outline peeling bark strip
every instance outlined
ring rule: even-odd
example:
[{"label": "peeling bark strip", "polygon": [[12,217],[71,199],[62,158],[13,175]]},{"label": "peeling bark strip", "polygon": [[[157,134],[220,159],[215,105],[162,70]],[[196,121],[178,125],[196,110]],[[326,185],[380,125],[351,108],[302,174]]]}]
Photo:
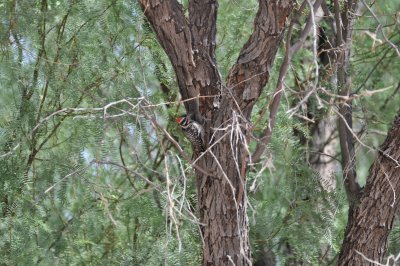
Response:
[{"label": "peeling bark strip", "polygon": [[[195,115],[197,121],[204,121],[205,139],[208,140],[213,134],[215,142],[195,164],[213,175],[208,176],[202,171],[196,171],[198,196],[198,207],[204,242],[203,251],[203,265],[251,265],[251,258],[248,231],[245,164],[246,151],[243,144],[249,133],[246,126],[253,107],[269,77],[271,68],[284,33],[285,23],[296,1],[290,0],[259,0],[259,7],[254,24],[254,31],[240,53],[238,60],[229,73],[226,86],[222,87],[222,81],[218,71],[215,55],[216,36],[217,0],[189,0],[189,23],[184,16],[181,5],[175,0],[139,0],[145,15],[155,30],[158,39],[171,61],[175,71],[182,98],[186,100],[194,97],[222,94],[222,103],[219,109],[213,108],[213,97],[200,97],[200,101],[185,101],[186,112]],[[211,128],[226,128],[214,132]]]},{"label": "peeling bark strip", "polygon": [[345,236],[339,259],[339,265],[376,265],[365,260],[367,259],[382,263],[387,248],[388,236],[392,228],[395,215],[400,208],[400,112],[399,112],[390,131],[385,141],[380,148],[380,153],[370,169],[365,190],[358,206],[349,218],[349,222],[346,229]]}]

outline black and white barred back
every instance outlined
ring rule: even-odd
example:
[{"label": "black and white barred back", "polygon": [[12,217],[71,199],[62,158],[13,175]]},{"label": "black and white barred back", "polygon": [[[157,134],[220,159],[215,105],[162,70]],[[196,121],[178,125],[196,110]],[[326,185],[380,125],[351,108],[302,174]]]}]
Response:
[{"label": "black and white barred back", "polygon": [[181,128],[184,134],[191,143],[193,148],[193,151],[197,153],[206,151],[205,150],[204,141],[204,131],[202,126],[197,122],[193,120],[189,117],[189,116],[185,115],[177,118],[177,121]]}]

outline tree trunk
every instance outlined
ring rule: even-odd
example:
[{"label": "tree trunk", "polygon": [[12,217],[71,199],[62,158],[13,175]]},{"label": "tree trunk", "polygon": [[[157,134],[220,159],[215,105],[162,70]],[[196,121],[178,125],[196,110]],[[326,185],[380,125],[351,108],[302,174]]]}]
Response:
[{"label": "tree trunk", "polygon": [[387,248],[387,244],[388,236],[392,228],[395,215],[400,206],[399,200],[400,188],[400,112],[395,119],[394,123],[388,134],[387,138],[381,147],[377,158],[371,167],[364,192],[360,200],[360,204],[355,208],[349,219],[342,248],[339,259],[339,265],[376,265],[370,261],[382,262]]},{"label": "tree trunk", "polygon": [[295,2],[291,0],[259,0],[259,7],[254,24],[254,31],[242,49],[236,63],[232,68],[227,78],[227,84],[223,87],[215,59],[217,2],[212,0],[189,1],[189,19],[185,18],[180,4],[175,0],[139,0],[145,15],[153,27],[160,43],[169,57],[175,70],[180,91],[187,113],[204,125],[207,150],[196,162],[197,187],[198,191],[198,207],[204,243],[203,250],[203,265],[251,265],[251,259],[248,232],[246,188],[246,163],[249,121],[252,109],[268,80],[271,67],[284,33],[285,23]]}]

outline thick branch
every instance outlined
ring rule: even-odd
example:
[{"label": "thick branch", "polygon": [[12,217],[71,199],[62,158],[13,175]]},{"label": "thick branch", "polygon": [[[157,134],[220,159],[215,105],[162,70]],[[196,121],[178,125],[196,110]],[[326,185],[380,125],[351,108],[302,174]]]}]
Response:
[{"label": "thick branch", "polygon": [[186,110],[189,114],[193,114],[197,121],[203,121],[199,111],[199,106],[203,116],[210,117],[209,110],[212,110],[213,99],[207,97],[201,98],[200,106],[197,96],[213,95],[217,94],[220,89],[221,83],[216,64],[215,55],[215,45],[217,8],[218,6],[215,1],[190,1],[189,5],[190,21],[190,25],[183,13],[182,6],[175,0],[140,0],[144,13],[154,29],[158,39],[171,61],[175,71],[180,92],[183,100],[194,99],[194,100],[184,102]]},{"label": "thick branch", "polygon": [[[202,96],[214,95],[220,93],[221,87],[221,78],[219,74],[216,62],[215,50],[216,44],[216,25],[218,6],[217,0],[193,0],[189,2],[189,18],[192,37],[192,44],[196,67],[194,75],[196,77],[197,85]],[[200,110],[203,115],[207,117],[210,117],[209,111],[214,108],[212,97],[204,97],[200,99]]]},{"label": "thick branch", "polygon": [[247,42],[242,49],[236,63],[231,69],[227,79],[227,87],[233,89],[232,92],[242,112],[247,116],[249,116],[251,109],[269,78],[269,72],[276,55],[280,43],[284,35],[285,23],[293,7],[294,1],[288,0],[277,0],[271,1],[259,0],[259,9],[256,16],[254,24],[254,31]]},{"label": "thick branch", "polygon": [[[187,99],[193,98],[199,94],[194,91],[187,89],[192,86],[191,82],[192,69],[195,65],[191,43],[192,41],[189,26],[183,13],[182,6],[175,0],[166,1],[146,0],[139,0],[145,15],[155,31],[155,32],[160,43],[171,61],[177,76],[177,79],[181,95],[184,100]],[[185,106],[188,112],[196,112],[189,102],[184,102]]]},{"label": "thick branch", "polygon": [[400,111],[385,141],[381,147],[379,155],[370,169],[365,190],[359,204],[349,218],[349,222],[347,226],[338,265],[371,265],[363,257],[379,262],[383,260],[387,247],[388,236],[393,226],[394,217],[400,206],[399,202],[400,188],[400,169],[399,165],[400,157]]},{"label": "thick branch", "polygon": [[259,5],[259,9],[255,19],[254,31],[240,52],[240,56],[228,75],[226,89],[222,91],[222,101],[218,112],[212,112],[212,118],[210,122],[213,135],[213,144],[208,151],[199,162],[208,171],[214,175],[213,177],[197,173],[198,203],[200,220],[203,225],[202,231],[205,244],[203,251],[203,265],[251,265],[251,258],[248,233],[248,221],[246,211],[247,202],[246,189],[245,160],[247,152],[243,144],[248,134],[244,125],[249,118],[252,108],[268,79],[270,70],[284,32],[285,23],[292,8],[292,1],[270,1],[262,0]]}]

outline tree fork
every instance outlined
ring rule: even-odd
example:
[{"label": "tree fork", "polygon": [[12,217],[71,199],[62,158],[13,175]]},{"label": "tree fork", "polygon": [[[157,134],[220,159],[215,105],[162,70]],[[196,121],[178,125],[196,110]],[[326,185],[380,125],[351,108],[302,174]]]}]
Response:
[{"label": "tree fork", "polygon": [[[206,145],[212,134],[214,142],[196,164],[212,174],[207,175],[197,170],[198,207],[204,242],[203,251],[203,265],[251,265],[251,260],[246,209],[246,176],[243,158],[247,154],[242,140],[248,138],[247,126],[253,107],[269,78],[269,72],[284,34],[285,24],[295,2],[291,0],[259,0],[259,8],[254,21],[254,30],[246,44],[242,48],[236,63],[232,67],[227,78],[226,86],[223,86],[218,70],[215,55],[216,22],[218,5],[216,0],[189,1],[189,21],[185,17],[180,4],[175,0],[140,0],[143,11],[156,33],[158,39],[173,65],[183,101],[200,96],[198,101],[184,101],[187,113],[197,115],[196,120],[204,119]],[[215,108],[213,97],[200,97],[220,94],[221,103],[219,108]],[[212,132],[211,128],[225,129]]]}]

